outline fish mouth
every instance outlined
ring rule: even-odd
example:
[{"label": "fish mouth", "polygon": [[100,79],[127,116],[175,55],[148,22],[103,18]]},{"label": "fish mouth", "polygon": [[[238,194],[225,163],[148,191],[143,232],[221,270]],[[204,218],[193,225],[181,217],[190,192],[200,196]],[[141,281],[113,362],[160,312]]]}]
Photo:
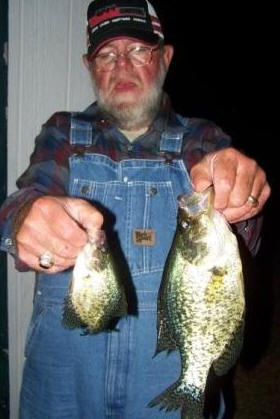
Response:
[{"label": "fish mouth", "polygon": [[213,185],[211,185],[201,192],[194,191],[196,190],[191,190],[187,193],[178,196],[177,199],[178,207],[183,210],[187,211],[189,216],[197,216],[207,211],[212,202],[214,191]]},{"label": "fish mouth", "polygon": [[177,197],[178,206],[181,208],[185,208],[188,204],[189,199],[191,195],[192,194],[182,194]]}]

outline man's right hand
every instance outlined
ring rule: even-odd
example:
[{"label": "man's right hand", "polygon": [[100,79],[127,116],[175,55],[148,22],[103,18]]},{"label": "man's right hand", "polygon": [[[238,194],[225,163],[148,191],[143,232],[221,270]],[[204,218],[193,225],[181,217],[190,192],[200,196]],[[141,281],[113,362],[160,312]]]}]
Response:
[{"label": "man's right hand", "polygon": [[[78,254],[86,243],[90,240],[94,240],[103,223],[103,216],[97,209],[86,201],[81,199],[64,197],[43,196],[36,199],[22,222],[16,235],[17,254],[18,258],[30,268],[36,271],[41,271],[49,273],[54,273],[62,271],[74,265]],[[39,257],[47,251],[51,252],[54,257],[54,266],[48,269],[44,269],[39,266]]]}]

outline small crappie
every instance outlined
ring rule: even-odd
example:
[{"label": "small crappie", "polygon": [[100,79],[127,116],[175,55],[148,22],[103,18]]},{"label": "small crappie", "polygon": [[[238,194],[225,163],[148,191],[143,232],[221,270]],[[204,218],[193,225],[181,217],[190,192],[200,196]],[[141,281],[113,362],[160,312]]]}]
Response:
[{"label": "small crappie", "polygon": [[68,294],[66,298],[64,314],[64,324],[71,328],[82,326],[86,326],[88,333],[96,333],[107,329],[114,318],[124,316],[127,311],[127,304],[124,286],[119,279],[115,269],[112,256],[105,243],[105,235],[101,233],[95,243],[88,242],[78,256],[73,271]]},{"label": "small crappie", "polygon": [[181,374],[178,381],[150,402],[150,406],[158,405],[167,411],[182,407],[186,418],[198,419],[203,417],[206,382],[211,365],[216,375],[223,375],[234,365],[240,353],[243,339],[244,317],[245,306],[242,269],[237,241],[223,215],[219,212],[213,209],[213,187],[201,193],[194,192],[189,195],[183,195],[178,198],[178,222],[177,229],[167,262],[158,298],[158,339],[156,352],[178,348],[181,359]]}]

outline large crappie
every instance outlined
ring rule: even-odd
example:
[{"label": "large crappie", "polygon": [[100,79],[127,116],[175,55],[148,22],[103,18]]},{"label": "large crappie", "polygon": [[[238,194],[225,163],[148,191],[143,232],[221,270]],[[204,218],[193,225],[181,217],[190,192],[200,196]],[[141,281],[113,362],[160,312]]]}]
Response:
[{"label": "large crappie", "polygon": [[71,328],[84,325],[89,333],[96,333],[107,329],[114,318],[125,315],[127,311],[127,304],[124,286],[117,274],[111,253],[106,245],[104,232],[100,232],[95,242],[88,242],[78,256],[73,271],[68,294],[66,298],[64,314],[64,324]]},{"label": "large crappie", "polygon": [[186,418],[199,418],[203,416],[206,382],[211,365],[216,375],[223,375],[233,366],[239,356],[243,341],[244,313],[245,305],[242,270],[237,241],[223,215],[219,212],[213,209],[213,187],[201,193],[194,192],[189,195],[183,195],[178,198],[179,209],[177,230],[168,259],[158,298],[158,340],[156,353],[165,350],[179,349],[182,369],[178,381],[150,402],[150,406],[158,405],[168,411],[182,407]]}]

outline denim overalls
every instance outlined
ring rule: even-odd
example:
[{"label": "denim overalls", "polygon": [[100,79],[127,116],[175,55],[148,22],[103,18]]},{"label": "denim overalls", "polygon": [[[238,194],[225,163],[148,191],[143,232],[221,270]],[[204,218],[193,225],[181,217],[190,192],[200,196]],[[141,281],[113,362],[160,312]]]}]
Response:
[{"label": "denim overalls", "polygon": [[[148,408],[147,403],[176,380],[180,373],[180,360],[177,350],[169,354],[163,352],[154,357],[156,342],[157,295],[167,255],[171,245],[176,226],[176,216],[177,212],[176,197],[191,188],[188,174],[182,159],[169,159],[181,151],[184,128],[180,128],[162,132],[158,159],[131,159],[115,162],[105,155],[85,153],[71,156],[70,161],[69,195],[89,200],[103,210],[105,219],[110,220],[112,239],[123,255],[119,260],[129,273],[128,280],[132,304],[129,315],[121,319],[114,330],[96,335],[87,335],[80,329],[69,330],[62,326],[63,304],[70,276],[70,271],[54,275],[40,274],[37,278],[33,314],[27,337],[20,415],[20,419],[106,419],[181,418],[180,411],[166,413],[155,408]],[[71,118],[71,144],[90,146],[93,138],[90,123]]]}]

